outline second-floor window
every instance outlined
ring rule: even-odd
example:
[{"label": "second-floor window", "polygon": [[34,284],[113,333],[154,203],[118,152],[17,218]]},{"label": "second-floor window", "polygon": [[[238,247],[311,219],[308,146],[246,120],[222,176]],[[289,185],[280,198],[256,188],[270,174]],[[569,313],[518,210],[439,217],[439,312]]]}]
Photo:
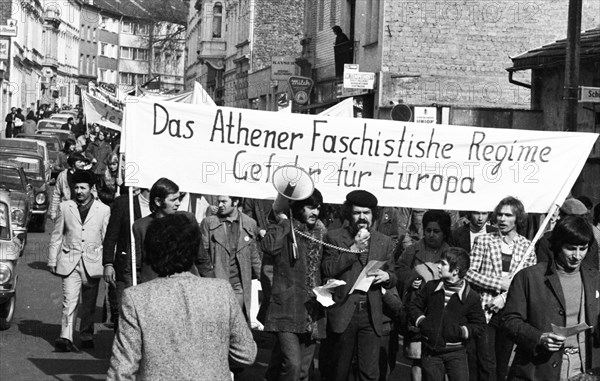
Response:
[{"label": "second-floor window", "polygon": [[139,35],[148,35],[149,33],[149,26],[146,24],[139,24],[134,22],[124,21],[123,20],[122,27],[122,31],[123,33]]},{"label": "second-floor window", "polygon": [[222,36],[222,4],[220,3],[216,3],[213,8],[213,28],[212,35],[213,33],[213,38],[221,38]]},{"label": "second-floor window", "polygon": [[121,58],[125,59],[140,60],[144,60],[144,61],[148,59],[148,50],[146,49],[137,48],[129,47],[121,47],[120,52],[121,52],[120,57]]}]

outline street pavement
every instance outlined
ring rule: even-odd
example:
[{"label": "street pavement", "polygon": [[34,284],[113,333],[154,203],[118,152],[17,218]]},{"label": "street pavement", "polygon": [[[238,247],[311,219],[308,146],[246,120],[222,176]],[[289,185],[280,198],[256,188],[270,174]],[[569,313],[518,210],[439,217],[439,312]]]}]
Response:
[{"label": "street pavement", "polygon": [[[85,381],[104,380],[108,369],[113,337],[113,331],[102,324],[102,304],[105,293],[105,285],[102,280],[97,303],[95,349],[80,349],[80,353],[55,353],[53,342],[59,336],[62,305],[61,279],[51,274],[47,269],[46,263],[52,223],[47,221],[45,233],[29,233],[27,247],[17,266],[18,278],[16,311],[11,328],[0,332],[0,381],[33,381],[58,380]],[[259,349],[257,360],[253,366],[243,371],[235,380],[244,381],[261,381],[269,361],[273,338],[268,333],[254,332]],[[409,379],[409,368],[404,360],[399,356],[396,368],[389,379],[394,380]],[[74,345],[79,346],[78,336],[75,332]],[[313,378],[318,381],[318,375]]]}]

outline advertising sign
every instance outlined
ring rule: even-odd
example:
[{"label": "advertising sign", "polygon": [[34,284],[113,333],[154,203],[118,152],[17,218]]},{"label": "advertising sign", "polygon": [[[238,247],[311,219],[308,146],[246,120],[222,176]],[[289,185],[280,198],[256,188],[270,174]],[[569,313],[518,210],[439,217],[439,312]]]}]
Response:
[{"label": "advertising sign", "polygon": [[313,86],[313,81],[311,78],[298,76],[292,76],[288,79],[289,86],[292,92],[293,99],[297,104],[302,105],[307,104],[310,98],[310,93]]},{"label": "advertising sign", "polygon": [[295,75],[296,65],[294,57],[290,56],[276,56],[272,57],[271,70],[271,80],[278,80],[287,81],[291,76]]}]

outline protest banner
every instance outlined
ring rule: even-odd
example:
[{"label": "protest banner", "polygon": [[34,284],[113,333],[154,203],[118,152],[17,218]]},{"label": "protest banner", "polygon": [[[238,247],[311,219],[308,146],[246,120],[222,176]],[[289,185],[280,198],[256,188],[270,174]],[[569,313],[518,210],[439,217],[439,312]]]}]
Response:
[{"label": "protest banner", "polygon": [[121,131],[121,125],[123,117],[123,111],[85,92],[82,93],[83,108],[87,123],[95,123],[114,130]]},{"label": "protest banner", "polygon": [[430,125],[384,120],[340,118],[314,115],[287,114],[223,107],[203,107],[171,102],[151,102],[142,100],[127,105],[125,115],[127,162],[126,185],[149,188],[159,177],[168,177],[177,183],[183,191],[208,194],[222,194],[263,199],[274,197],[275,193],[271,180],[274,172],[281,165],[294,164],[308,171],[327,203],[341,203],[348,192],[355,189],[365,189],[375,194],[383,206],[470,210],[490,210],[505,196],[512,195],[521,199],[529,212],[546,213],[554,203],[565,198],[581,170],[598,134],[546,131],[514,130],[442,125]]}]

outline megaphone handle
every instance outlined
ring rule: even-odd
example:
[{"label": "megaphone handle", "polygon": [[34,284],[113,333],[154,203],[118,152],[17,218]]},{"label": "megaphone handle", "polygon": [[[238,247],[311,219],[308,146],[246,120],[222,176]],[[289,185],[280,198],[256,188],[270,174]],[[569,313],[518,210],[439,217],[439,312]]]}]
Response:
[{"label": "megaphone handle", "polygon": [[292,211],[290,207],[290,223],[292,226],[291,230],[292,234],[292,238],[293,242],[292,246],[293,250],[293,259],[296,260],[298,256],[297,251],[298,251],[298,247],[295,234],[295,230],[293,227],[293,222]]}]

